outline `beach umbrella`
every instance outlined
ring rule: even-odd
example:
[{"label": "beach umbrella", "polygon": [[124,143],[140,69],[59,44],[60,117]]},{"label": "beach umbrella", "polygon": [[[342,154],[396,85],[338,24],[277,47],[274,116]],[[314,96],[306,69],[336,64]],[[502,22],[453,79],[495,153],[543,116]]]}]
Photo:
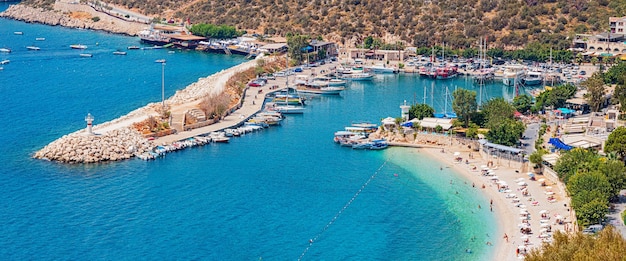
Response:
[{"label": "beach umbrella", "polygon": [[543,178],[541,178],[536,181],[540,182],[544,182],[546,180]]},{"label": "beach umbrella", "polygon": [[552,190],[552,187],[550,186],[545,187],[546,190]]},{"label": "beach umbrella", "polygon": [[555,219],[563,219],[563,217],[564,216],[559,215],[555,216]]},{"label": "beach umbrella", "polygon": [[454,156],[459,156],[460,154],[460,152],[454,152]]},{"label": "beach umbrella", "polygon": [[542,210],[538,213],[542,214],[546,214],[550,212],[547,210]]},{"label": "beach umbrella", "polygon": [[521,186],[525,186],[528,184],[525,182],[518,182],[517,185]]},{"label": "beach umbrella", "polygon": [[528,235],[523,235],[519,238],[522,239],[528,239],[529,238]]},{"label": "beach umbrella", "polygon": [[520,214],[523,215],[527,215],[528,213],[526,210],[522,209],[521,211],[520,209]]},{"label": "beach umbrella", "polygon": [[519,178],[514,181],[518,182],[521,182],[525,180],[524,178]]},{"label": "beach umbrella", "polygon": [[497,180],[498,178],[498,176],[493,176],[489,178],[492,180]]},{"label": "beach umbrella", "polygon": [[550,226],[548,223],[543,223],[540,225],[542,228]]},{"label": "beach umbrella", "polygon": [[516,197],[516,194],[512,193],[507,196],[511,197]]},{"label": "beach umbrella", "polygon": [[486,165],[481,165],[480,167],[484,169],[488,169],[488,166]]},{"label": "beach umbrella", "polygon": [[527,207],[523,204],[521,204],[517,207],[521,208],[525,208]]},{"label": "beach umbrella", "polygon": [[529,172],[526,174],[530,177],[534,177],[536,175],[533,173]]},{"label": "beach umbrella", "polygon": [[552,195],[556,193],[555,192],[549,191],[545,193],[548,195]]}]

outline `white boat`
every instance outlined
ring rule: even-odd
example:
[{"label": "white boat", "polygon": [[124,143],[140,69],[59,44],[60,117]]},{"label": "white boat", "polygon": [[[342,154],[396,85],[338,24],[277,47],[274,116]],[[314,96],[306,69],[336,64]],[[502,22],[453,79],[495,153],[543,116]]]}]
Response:
[{"label": "white boat", "polygon": [[41,49],[40,48],[35,46],[27,46],[26,48],[29,50],[33,50],[37,51]]},{"label": "white boat", "polygon": [[340,78],[345,80],[360,81],[364,81],[373,79],[374,74],[360,70],[352,70],[350,71],[343,71]]},{"label": "white boat", "polygon": [[86,53],[82,53],[81,52],[80,57],[91,57],[94,55]]},{"label": "white boat", "polygon": [[397,73],[398,71],[397,69],[389,67],[386,67],[385,64],[378,64],[368,67],[373,73],[378,74],[382,74]]},{"label": "white boat", "polygon": [[213,142],[220,143],[225,143],[229,142],[230,138],[226,137],[225,132],[211,132],[209,135],[209,136]]},{"label": "white boat", "polygon": [[326,87],[302,87],[298,88],[298,92],[303,93],[317,94],[326,95],[338,95],[342,91],[346,89],[344,87],[332,86],[328,86]]},{"label": "white boat", "polygon": [[9,63],[11,61],[9,60],[2,60],[1,62],[0,60],[0,65],[4,65]]},{"label": "white boat", "polygon": [[46,38],[40,37],[39,37],[34,40],[38,41],[45,41]]},{"label": "white boat", "polygon": [[533,71],[528,71],[523,79],[524,83],[524,85],[529,86],[539,85],[542,83],[543,79],[542,73],[541,72]]},{"label": "white boat", "polygon": [[505,69],[503,73],[503,81],[504,85],[511,86],[515,85],[516,83],[520,83],[523,77],[524,73],[524,67],[521,65],[508,65],[510,66],[505,66]]},{"label": "white boat", "polygon": [[70,48],[75,49],[87,49],[87,46],[85,45],[77,44],[73,44],[75,45],[70,45]]},{"label": "white boat", "polygon": [[126,55],[127,53],[123,51],[114,51],[113,54],[116,55]]},{"label": "white boat", "polygon": [[10,53],[11,51],[11,49],[7,48],[0,48],[0,53]]},{"label": "white boat", "polygon": [[15,35],[23,35],[23,32],[19,31],[14,32]]},{"label": "white boat", "polygon": [[141,48],[138,46],[128,46],[127,49],[130,50],[137,50]]},{"label": "white boat", "polygon": [[166,63],[166,60],[164,59],[159,59],[154,61],[156,62],[154,63]]},{"label": "white boat", "polygon": [[287,105],[277,105],[279,106],[274,106],[273,109],[283,114],[303,114],[305,108],[301,106]]}]

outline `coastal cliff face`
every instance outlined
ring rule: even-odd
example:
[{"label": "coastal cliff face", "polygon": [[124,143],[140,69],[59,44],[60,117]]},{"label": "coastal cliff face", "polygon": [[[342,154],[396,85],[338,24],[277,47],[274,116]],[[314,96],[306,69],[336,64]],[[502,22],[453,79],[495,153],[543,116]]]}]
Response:
[{"label": "coastal cliff face", "polygon": [[[129,22],[109,16],[103,13],[99,13],[85,5],[75,4],[70,4],[56,5],[54,10],[32,7],[21,4],[12,5],[6,10],[0,14],[0,17],[8,18],[23,21],[30,23],[39,23],[56,26],[61,26],[73,28],[100,30],[113,33],[135,36],[141,30],[147,26],[144,24]],[[99,19],[91,19],[97,17]]]}]

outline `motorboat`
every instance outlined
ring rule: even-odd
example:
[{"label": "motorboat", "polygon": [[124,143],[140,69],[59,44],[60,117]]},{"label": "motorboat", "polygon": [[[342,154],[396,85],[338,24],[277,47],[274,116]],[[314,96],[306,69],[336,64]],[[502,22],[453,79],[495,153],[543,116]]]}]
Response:
[{"label": "motorboat", "polygon": [[363,81],[372,80],[374,76],[374,74],[368,72],[360,71],[352,71],[350,72],[343,72],[340,78],[345,80],[358,81]]},{"label": "motorboat", "polygon": [[141,48],[138,46],[128,46],[127,49],[130,50],[137,50]]},{"label": "motorboat", "polygon": [[88,48],[87,47],[86,45],[77,44],[73,44],[75,45],[70,45],[70,48],[75,49],[79,49],[83,50]]},{"label": "motorboat", "polygon": [[94,55],[87,53],[82,53],[81,52],[80,57],[91,57]]},{"label": "motorboat", "polygon": [[155,63],[166,63],[166,60],[164,59],[159,59],[155,60]]},{"label": "motorboat", "polygon": [[397,69],[385,66],[384,64],[378,64],[368,67],[369,70],[376,74],[384,74],[397,73],[398,71]]},{"label": "motorboat", "polygon": [[209,136],[213,142],[220,143],[228,143],[230,139],[231,138],[226,137],[225,132],[211,132],[209,135]]},{"label": "motorboat", "polygon": [[7,48],[0,48],[0,53],[11,53],[11,49]]},{"label": "motorboat", "polygon": [[542,74],[541,72],[533,71],[528,71],[523,79],[523,81],[524,85],[529,86],[539,85],[542,83],[543,79]]},{"label": "motorboat", "polygon": [[34,39],[37,41],[45,41],[46,38],[40,37]]},{"label": "motorboat", "polygon": [[40,50],[40,47],[34,46],[27,46],[26,48],[29,50],[33,50],[37,51]]},{"label": "motorboat", "polygon": [[113,54],[116,55],[126,55],[127,53],[123,51],[114,51]]},{"label": "motorboat", "polygon": [[23,32],[19,31],[14,32],[15,35],[23,35]]},{"label": "motorboat", "polygon": [[503,84],[509,86],[513,86],[518,83],[520,83],[523,77],[524,73],[524,67],[521,65],[508,65],[510,66],[505,66],[505,69],[502,76]]},{"label": "motorboat", "polygon": [[0,65],[4,65],[9,63],[11,61],[9,60],[2,60],[1,62],[0,60]]},{"label": "motorboat", "polygon": [[388,143],[386,140],[382,139],[379,139],[371,141],[371,145],[369,149],[374,150],[381,150],[387,148],[389,144]]}]

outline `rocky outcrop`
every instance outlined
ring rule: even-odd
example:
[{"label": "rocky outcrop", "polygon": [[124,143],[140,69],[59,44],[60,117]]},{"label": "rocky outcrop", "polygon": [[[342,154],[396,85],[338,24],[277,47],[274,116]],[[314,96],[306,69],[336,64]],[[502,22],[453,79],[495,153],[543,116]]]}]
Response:
[{"label": "rocky outcrop", "polygon": [[130,128],[117,129],[100,135],[92,135],[88,134],[84,131],[77,132],[64,136],[48,145],[39,151],[35,153],[34,158],[50,160],[68,163],[90,163],[128,159],[142,154],[153,149],[155,145],[146,139],[138,132]]},{"label": "rocky outcrop", "polygon": [[[27,6],[23,4],[12,5],[6,10],[0,14],[0,17],[8,18],[23,21],[30,23],[39,23],[56,26],[61,26],[73,28],[100,30],[113,33],[135,36],[141,30],[148,26],[144,24],[129,22],[110,16],[106,14],[97,12],[88,6],[79,4],[69,4],[61,5],[61,9],[57,9],[51,10]],[[78,12],[85,14],[87,16],[82,16],[72,17],[70,14]],[[91,19],[97,17],[97,19]]]}]

